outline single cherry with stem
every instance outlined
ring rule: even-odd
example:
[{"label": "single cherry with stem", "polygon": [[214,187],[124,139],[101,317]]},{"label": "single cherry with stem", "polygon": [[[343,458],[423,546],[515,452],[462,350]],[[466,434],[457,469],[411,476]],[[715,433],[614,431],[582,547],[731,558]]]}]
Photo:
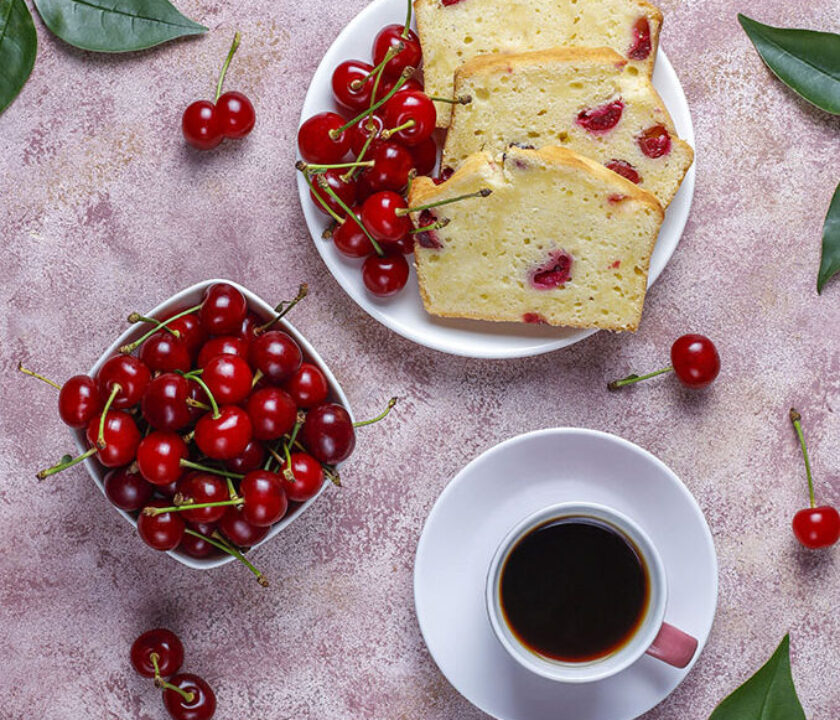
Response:
[{"label": "single cherry with stem", "polygon": [[[362,267],[362,279],[367,290],[374,295],[381,297],[391,296],[399,292],[406,285],[409,275],[409,267],[404,255],[402,247],[391,248],[382,256],[374,254],[366,258]],[[395,245],[400,244],[404,238],[401,238]]]},{"label": "single cherry with stem", "polygon": [[214,692],[207,682],[197,675],[186,673],[181,673],[172,677],[167,681],[161,681],[159,685],[163,690],[163,702],[171,717],[175,720],[210,720],[214,715],[216,707],[216,700]]},{"label": "single cherry with stem", "polygon": [[299,368],[302,362],[302,356],[300,348],[295,340],[285,332],[278,330],[270,330],[259,335],[251,344],[249,352],[249,358],[252,366],[262,372],[264,376],[274,383],[281,383],[291,377]]},{"label": "single cherry with stem", "polygon": [[230,460],[241,454],[254,435],[250,419],[243,409],[235,405],[219,406],[208,387],[197,375],[187,375],[202,387],[211,404],[211,411],[200,417],[195,426],[194,437],[197,447],[208,457],[221,460]]},{"label": "single cherry with stem", "polygon": [[155,487],[143,478],[140,473],[133,471],[132,466],[112,469],[104,476],[103,483],[106,495],[114,506],[127,512],[133,512],[139,510],[146,505],[154,493]]},{"label": "single cherry with stem", "polygon": [[[113,399],[110,405],[113,409],[125,409],[137,404],[141,399],[151,379],[151,370],[140,359],[129,355],[115,355],[107,360],[99,370],[96,377],[97,385],[101,398],[106,399],[113,394]],[[117,388],[116,393],[112,392]]]},{"label": "single cherry with stem", "polygon": [[165,628],[156,628],[143,633],[134,640],[130,652],[130,657],[132,665],[138,674],[151,678],[162,678],[169,677],[177,673],[183,663],[184,655],[184,648],[182,643],[175,633]]},{"label": "single cherry with stem", "polygon": [[611,381],[607,386],[609,390],[617,390],[624,386],[633,384],[659,375],[673,371],[683,385],[692,389],[699,389],[710,385],[718,376],[720,369],[720,358],[716,347],[712,341],[705,336],[697,334],[686,334],[676,339],[671,348],[671,365],[656,371],[641,376],[633,374],[619,380]]},{"label": "single cherry with stem", "polygon": [[192,411],[188,403],[191,394],[190,381],[178,373],[164,373],[151,380],[141,401],[141,413],[146,420],[154,429],[174,431],[178,430],[189,424],[193,418]]},{"label": "single cherry with stem", "polygon": [[800,444],[804,460],[809,491],[810,507],[798,511],[795,515],[792,522],[793,532],[800,543],[808,549],[817,549],[827,547],[835,544],[840,538],[840,514],[836,508],[828,505],[816,506],[814,488],[811,468],[803,431],[801,425],[801,415],[792,407],[788,413]]},{"label": "single cherry with stem", "polygon": [[[422,57],[422,52],[419,37],[410,29],[412,10],[412,0],[407,0],[407,9],[405,22],[403,25],[393,24],[383,27],[375,37],[372,48],[372,55],[374,64],[384,63],[383,73],[387,77],[396,77],[407,67],[418,67]],[[389,51],[396,47],[400,48],[391,60],[386,58]]]},{"label": "single cherry with stem", "polygon": [[55,382],[36,372],[29,370],[19,363],[18,370],[25,374],[38,379],[59,390],[58,407],[60,416],[63,422],[69,426],[78,429],[86,426],[94,416],[100,412],[102,407],[102,401],[95,382],[90,376],[81,374],[71,377],[62,386]]},{"label": "single cherry with stem", "polygon": [[145,543],[156,550],[163,551],[173,550],[179,545],[185,530],[184,521],[177,512],[166,512],[155,514],[147,511],[153,508],[165,508],[169,504],[164,500],[152,500],[137,517],[137,525],[138,533]]},{"label": "single cherry with stem", "polygon": [[321,464],[310,454],[303,452],[293,452],[288,460],[284,460],[279,473],[286,480],[285,489],[286,495],[291,502],[306,502],[317,494],[324,482],[324,472]]},{"label": "single cherry with stem", "polygon": [[333,112],[321,112],[307,119],[299,129],[297,138],[299,151],[302,158],[308,162],[328,164],[341,162],[350,148],[350,137],[343,117]]},{"label": "single cherry with stem", "polygon": [[202,325],[210,335],[228,335],[235,334],[239,329],[248,312],[247,300],[243,294],[235,287],[227,283],[216,283],[207,289],[199,311],[199,315]]},{"label": "single cherry with stem", "polygon": [[183,472],[182,460],[188,458],[189,452],[186,444],[180,435],[172,431],[165,431],[155,430],[141,440],[138,446],[136,456],[137,467],[145,480],[157,486],[164,486],[176,481],[180,478]]},{"label": "single cherry with stem", "polygon": [[375,251],[367,232],[358,221],[360,207],[353,207],[351,211],[333,231],[332,240],[337,250],[348,257],[359,258],[367,256]]},{"label": "single cherry with stem", "polygon": [[417,145],[430,138],[436,127],[436,110],[434,104],[430,98],[422,92],[416,91],[400,92],[389,100],[383,109],[383,120],[386,129],[382,131],[380,137],[384,140],[394,137],[395,141],[401,144],[409,146]]}]

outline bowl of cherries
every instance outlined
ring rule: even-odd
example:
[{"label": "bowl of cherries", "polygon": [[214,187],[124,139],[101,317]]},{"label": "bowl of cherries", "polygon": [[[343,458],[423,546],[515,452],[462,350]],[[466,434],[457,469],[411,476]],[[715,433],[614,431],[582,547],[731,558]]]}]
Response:
[{"label": "bowl of cherries", "polygon": [[99,488],[150,547],[165,552],[190,568],[208,569],[237,559],[247,566],[264,586],[268,582],[242,553],[273,538],[299,516],[315,501],[329,483],[340,484],[338,468],[355,449],[355,428],[386,416],[395,401],[376,419],[355,424],[345,392],[313,347],[283,316],[307,294],[305,284],[294,299],[273,307],[240,285],[226,280],[208,280],[183,290],[147,314],[131,313],[131,326],[103,354],[87,374],[75,375],[61,386],[26,368],[20,370],[59,388],[59,416],[73,431],[80,453],[37,473],[42,480],[82,462]]}]

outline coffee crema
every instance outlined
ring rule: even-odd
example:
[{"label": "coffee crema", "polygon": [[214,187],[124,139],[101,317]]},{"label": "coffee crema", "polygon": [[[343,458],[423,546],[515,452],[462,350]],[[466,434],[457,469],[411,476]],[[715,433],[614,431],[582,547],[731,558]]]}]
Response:
[{"label": "coffee crema", "polygon": [[504,560],[500,580],[500,604],[505,622],[521,644],[536,654],[554,660],[573,663],[594,661],[613,654],[627,644],[641,626],[649,603],[650,591],[649,573],[641,554],[632,541],[616,528],[601,519],[585,516],[569,516],[549,520],[534,528],[517,541]]}]

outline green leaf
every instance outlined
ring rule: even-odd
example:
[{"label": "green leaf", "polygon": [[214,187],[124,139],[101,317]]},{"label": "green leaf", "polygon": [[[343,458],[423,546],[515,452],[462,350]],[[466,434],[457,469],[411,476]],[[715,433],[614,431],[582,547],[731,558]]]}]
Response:
[{"label": "green leaf", "polygon": [[764,25],[739,13],[738,19],[744,30],[769,68],[780,80],[806,100],[821,109],[833,114],[840,114],[840,34],[799,29],[780,28]]},{"label": "green leaf", "polygon": [[103,52],[125,52],[145,49],[182,36],[206,33],[207,28],[185,17],[167,0],[34,0],[37,9],[47,27],[65,42],[82,49]]},{"label": "green leaf", "polygon": [[840,272],[840,184],[838,184],[829,207],[824,223],[823,229],[821,262],[818,275],[817,286],[818,293],[821,293],[826,282],[834,275]]},{"label": "green leaf", "polygon": [[786,635],[770,659],[748,680],[720,703],[708,720],[807,720],[796,693],[791,674],[789,651],[789,635]]},{"label": "green leaf", "polygon": [[37,36],[31,15],[24,0],[0,0],[0,113],[14,100],[26,82],[34,65],[37,47]]}]

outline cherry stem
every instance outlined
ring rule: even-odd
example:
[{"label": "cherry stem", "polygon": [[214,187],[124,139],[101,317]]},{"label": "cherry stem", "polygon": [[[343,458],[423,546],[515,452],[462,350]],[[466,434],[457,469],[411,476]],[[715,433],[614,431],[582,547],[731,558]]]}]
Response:
[{"label": "cherry stem", "polygon": [[393,128],[383,130],[380,135],[383,140],[387,140],[394,134],[403,130],[413,128],[416,124],[416,120],[412,118],[402,124],[397,126]]},{"label": "cherry stem", "polygon": [[193,398],[188,397],[185,402],[189,407],[193,407],[208,411],[212,409],[211,406],[204,403]]},{"label": "cherry stem", "polygon": [[62,471],[79,463],[90,457],[97,452],[97,447],[91,447],[85,452],[77,457],[66,460],[64,458],[57,464],[49,468],[39,471],[36,476],[40,481],[47,477]]},{"label": "cherry stem", "polygon": [[633,374],[621,379],[609,382],[607,386],[608,390],[615,391],[625,386],[649,379],[656,376],[673,371],[673,367],[670,366],[641,376]]},{"label": "cherry stem", "polygon": [[384,411],[375,417],[367,420],[354,422],[353,425],[354,428],[370,425],[380,421],[386,417],[397,402],[398,398],[393,396],[389,401]]},{"label": "cherry stem", "polygon": [[[254,335],[260,335],[271,327],[280,320],[297,304],[307,296],[308,292],[308,283],[301,283],[297,295],[290,301],[281,301],[275,308],[276,316],[271,320],[263,325],[257,327],[254,331]],[[255,375],[252,387],[259,381],[256,375]],[[258,373],[262,378],[262,373],[258,369]]]},{"label": "cherry stem", "polygon": [[330,188],[325,178],[319,176],[319,184],[324,191],[344,210],[348,217],[353,217],[360,228],[364,233],[371,243],[376,253],[381,257],[384,253],[380,245],[372,236],[362,222],[361,218],[355,215],[342,199]]},{"label": "cherry stem", "polygon": [[148,506],[144,508],[143,513],[144,515],[153,517],[162,514],[172,512],[178,512],[186,510],[207,508],[210,507],[220,507],[236,505],[242,505],[243,501],[238,498],[224,501],[220,501],[205,503],[185,503],[178,505],[174,505],[166,507],[158,507]]},{"label": "cherry stem", "polygon": [[245,475],[237,473],[219,469],[204,465],[182,458],[179,462],[180,467],[192,469],[228,478],[239,479],[243,479]]},{"label": "cherry stem", "polygon": [[157,666],[155,662],[156,675],[154,681],[157,688],[164,690],[171,690],[179,694],[184,700],[188,704],[192,703],[195,698],[195,694],[189,691],[185,691],[162,678],[157,670]]},{"label": "cherry stem", "polygon": [[415,234],[424,232],[432,230],[436,230],[441,229],[447,226],[450,222],[450,218],[444,218],[431,224],[422,227],[418,227],[409,231],[409,234]]},{"label": "cherry stem", "polygon": [[404,39],[408,38],[408,34],[409,32],[412,15],[412,0],[407,0],[407,8],[406,19],[404,27],[401,35]]},{"label": "cherry stem", "polygon": [[106,445],[104,435],[106,419],[107,414],[116,396],[122,389],[119,383],[114,383],[110,394],[104,406],[100,416],[97,440],[97,447],[100,449],[105,449]]},{"label": "cherry stem", "polygon": [[316,192],[313,184],[308,174],[304,172],[303,176],[313,195],[328,215],[329,214],[335,222],[341,225],[344,221],[329,205],[323,197],[317,192]]},{"label": "cherry stem", "polygon": [[472,103],[472,96],[468,95],[464,95],[456,98],[447,98],[436,96],[430,96],[429,99],[436,102],[465,105]]},{"label": "cherry stem", "polygon": [[159,682],[162,680],[160,672],[158,663],[159,659],[159,655],[153,651],[149,656],[149,658],[152,663],[154,670],[154,682],[156,687],[160,687]]},{"label": "cherry stem", "polygon": [[[411,76],[414,72],[414,68],[407,66],[403,71],[399,79],[387,94],[378,101],[371,104],[369,108],[352,119],[339,128],[330,130],[328,134],[331,140],[336,140],[340,134],[354,125],[363,118],[372,113],[393,97]],[[375,85],[374,96],[376,91]]]},{"label": "cherry stem", "polygon": [[222,91],[222,88],[226,73],[233,57],[240,43],[241,37],[240,33],[236,30],[230,49],[222,67],[216,88],[214,103],[218,101]]},{"label": "cherry stem", "polygon": [[374,167],[374,160],[366,161],[359,161],[331,164],[311,164],[300,160],[295,163],[296,169],[313,174],[317,174],[330,169],[354,168],[363,167]]},{"label": "cherry stem", "polygon": [[253,375],[251,387],[254,388],[264,376],[264,374],[259,368]]},{"label": "cherry stem", "polygon": [[362,89],[367,82],[373,77],[381,73],[388,62],[396,55],[405,49],[405,45],[401,42],[389,48],[381,62],[371,69],[363,79],[356,79],[350,82],[350,89],[357,92]]},{"label": "cherry stem", "polygon": [[[357,157],[357,160],[363,160],[367,152],[375,137],[375,125],[371,126],[368,126],[370,133],[367,137]],[[356,168],[352,168],[346,173],[341,176],[342,181],[347,182],[351,181],[358,171]]]},{"label": "cherry stem", "polygon": [[465,199],[489,196],[493,191],[489,188],[482,188],[481,190],[471,193],[465,194],[423,205],[409,208],[398,208],[395,212],[396,215],[401,217],[411,213],[419,212],[441,206],[457,202]]},{"label": "cherry stem", "polygon": [[26,368],[19,362],[18,366],[18,370],[23,373],[27,375],[38,379],[50,385],[59,390],[61,390],[61,385],[49,379],[44,376],[37,373]]},{"label": "cherry stem", "polygon": [[224,538],[217,532],[213,532],[213,538],[201,536],[210,542],[216,547],[226,552],[234,557],[246,566],[255,576],[259,584],[263,587],[268,587],[269,583],[262,573],[251,563],[247,559],[244,555],[235,548],[226,542]]},{"label": "cherry stem", "polygon": [[166,327],[170,323],[175,320],[198,311],[201,307],[201,303],[174,315],[166,320],[160,321],[158,325],[147,332],[139,338],[131,343],[122,346],[119,351],[124,354],[128,354],[132,352],[156,332],[161,329]]},{"label": "cherry stem", "polygon": [[140,322],[152,324],[156,325],[156,329],[163,329],[177,338],[180,338],[180,332],[176,330],[173,330],[167,326],[162,324],[159,320],[141,315],[139,313],[133,312],[128,316],[127,321],[133,324]]},{"label": "cherry stem", "polygon": [[789,412],[789,416],[792,423],[801,447],[805,465],[809,491],[810,504],[811,508],[815,508],[815,495],[811,468],[804,435],[801,424],[801,415],[792,407]]},{"label": "cherry stem", "polygon": [[[211,418],[217,419],[220,415],[218,404],[209,388],[199,375],[194,375],[190,372],[189,378],[195,381],[205,392],[210,402],[213,414]],[[188,374],[184,374],[185,378]]]}]

